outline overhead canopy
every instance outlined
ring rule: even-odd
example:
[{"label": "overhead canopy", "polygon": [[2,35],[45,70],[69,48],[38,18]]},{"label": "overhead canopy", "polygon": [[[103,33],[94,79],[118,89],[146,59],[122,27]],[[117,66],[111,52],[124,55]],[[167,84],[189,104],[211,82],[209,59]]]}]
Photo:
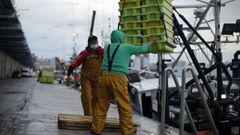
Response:
[{"label": "overhead canopy", "polygon": [[17,61],[23,65],[27,67],[33,68],[34,67],[33,60],[30,49],[29,49],[28,45],[24,36],[24,32],[22,30],[21,25],[17,17],[16,12],[12,4],[11,0],[0,0],[0,50],[16,60]]}]

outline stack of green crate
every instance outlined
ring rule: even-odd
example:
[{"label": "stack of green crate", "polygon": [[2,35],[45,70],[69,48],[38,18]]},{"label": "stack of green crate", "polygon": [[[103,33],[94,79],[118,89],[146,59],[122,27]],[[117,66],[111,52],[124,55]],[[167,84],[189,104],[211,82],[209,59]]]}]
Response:
[{"label": "stack of green crate", "polygon": [[147,42],[149,37],[152,36],[157,36],[159,40],[158,40],[157,44],[151,46],[150,52],[154,53],[161,52],[172,52],[175,47],[176,47],[173,42],[174,41],[173,28],[173,23],[172,12],[173,14],[172,0],[145,0],[141,1],[133,0],[121,0],[119,4],[120,6],[120,11],[122,11],[121,18],[121,29],[127,36],[126,42],[139,45],[140,44],[145,43]]},{"label": "stack of green crate", "polygon": [[41,76],[40,81],[42,83],[53,83],[54,81],[54,69],[52,68],[44,68],[43,67]]},{"label": "stack of green crate", "polygon": [[142,43],[142,32],[141,27],[142,29],[141,14],[141,0],[120,0],[119,4],[120,8],[120,12],[122,12],[121,17],[120,15],[121,19],[120,26],[121,24],[121,29],[126,35],[125,42],[136,45],[141,45]]},{"label": "stack of green crate", "polygon": [[141,7],[142,11],[142,22],[143,38],[143,42],[147,42],[148,38],[151,36],[157,36],[158,38],[158,43],[152,46],[150,51],[154,53],[161,52],[172,52],[175,47],[176,49],[176,47],[173,42],[174,40],[173,23],[172,12],[173,14],[172,0],[144,0]]}]

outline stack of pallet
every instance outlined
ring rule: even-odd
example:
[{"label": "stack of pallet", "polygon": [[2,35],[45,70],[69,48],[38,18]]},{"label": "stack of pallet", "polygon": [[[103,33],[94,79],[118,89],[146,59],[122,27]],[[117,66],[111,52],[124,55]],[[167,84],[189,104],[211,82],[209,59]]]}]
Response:
[{"label": "stack of pallet", "polygon": [[139,45],[147,42],[150,36],[156,36],[158,37],[158,41],[156,45],[151,46],[150,52],[154,53],[161,52],[172,52],[175,47],[176,47],[173,42],[174,38],[173,37],[173,23],[172,12],[173,14],[172,0],[121,0],[119,3],[121,14],[121,18],[120,22],[121,26],[121,30],[126,34],[126,42],[129,43],[136,45]]}]

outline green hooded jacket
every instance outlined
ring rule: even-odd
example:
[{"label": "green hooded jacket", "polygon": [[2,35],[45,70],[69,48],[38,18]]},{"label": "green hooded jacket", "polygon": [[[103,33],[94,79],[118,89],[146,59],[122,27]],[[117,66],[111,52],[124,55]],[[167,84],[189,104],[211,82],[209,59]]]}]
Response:
[{"label": "green hooded jacket", "polygon": [[150,46],[149,44],[145,44],[141,46],[137,46],[125,43],[123,43],[125,39],[125,35],[122,31],[118,30],[114,30],[111,34],[111,44],[107,45],[104,48],[104,55],[102,68],[103,72],[108,72],[108,64],[107,49],[109,45],[110,45],[110,58],[111,58],[116,47],[120,44],[121,44],[114,58],[112,65],[112,70],[111,72],[119,74],[127,74],[128,72],[128,67],[130,60],[131,56],[134,54],[145,53],[149,50]]}]

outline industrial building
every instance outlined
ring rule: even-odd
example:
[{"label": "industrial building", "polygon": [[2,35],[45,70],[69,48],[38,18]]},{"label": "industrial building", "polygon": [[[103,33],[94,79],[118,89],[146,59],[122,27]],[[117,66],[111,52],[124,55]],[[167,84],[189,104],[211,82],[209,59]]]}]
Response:
[{"label": "industrial building", "polygon": [[32,68],[34,67],[32,54],[29,48],[23,31],[21,27],[21,24],[19,20],[17,15],[17,11],[14,8],[13,4],[8,0],[1,0],[0,3],[0,78],[7,78],[11,77],[14,72],[19,72],[24,68]]}]

